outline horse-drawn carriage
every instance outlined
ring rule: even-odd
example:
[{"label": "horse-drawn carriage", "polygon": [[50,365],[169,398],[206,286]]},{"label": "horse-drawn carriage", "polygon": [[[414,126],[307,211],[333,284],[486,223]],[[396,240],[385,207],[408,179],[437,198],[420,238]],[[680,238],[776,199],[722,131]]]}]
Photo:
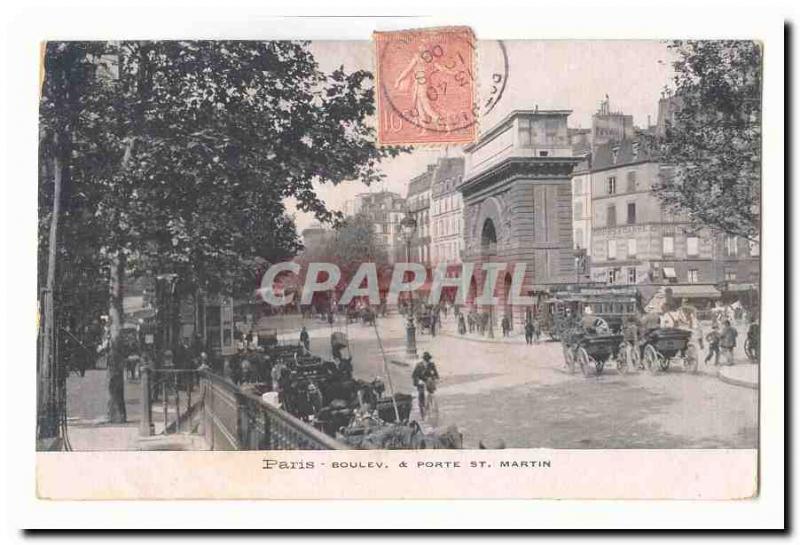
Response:
[{"label": "horse-drawn carriage", "polygon": [[571,373],[578,368],[587,378],[593,374],[600,375],[608,361],[613,359],[616,363],[618,370],[624,373],[622,360],[619,356],[619,350],[622,339],[621,335],[608,334],[604,335],[583,335],[575,339],[573,344],[564,346],[565,358],[568,368]]},{"label": "horse-drawn carriage", "polygon": [[686,370],[693,373],[697,371],[698,365],[697,347],[691,342],[692,332],[684,329],[674,328],[658,328],[646,331],[640,342],[642,360],[646,369],[652,373],[659,370],[667,372],[671,361],[680,361]]}]

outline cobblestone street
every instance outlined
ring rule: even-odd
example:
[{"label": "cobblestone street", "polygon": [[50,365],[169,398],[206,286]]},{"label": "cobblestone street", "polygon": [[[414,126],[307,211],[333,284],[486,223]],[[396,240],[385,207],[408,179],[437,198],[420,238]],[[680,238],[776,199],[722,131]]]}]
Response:
[{"label": "cobblestone street", "polygon": [[[642,372],[618,375],[610,363],[600,377],[585,378],[580,374],[571,375],[565,371],[560,343],[542,342],[531,347],[514,339],[490,342],[440,335],[433,339],[428,335],[419,335],[418,352],[431,351],[441,376],[440,387],[436,394],[439,407],[440,425],[456,424],[462,431],[466,448],[477,448],[481,441],[485,446],[571,448],[755,448],[757,444],[758,397],[755,389],[728,384],[716,377],[716,367],[701,365],[697,375],[685,374],[679,365],[656,375]],[[390,362],[404,356],[405,342],[403,323],[396,315],[378,321],[378,326],[395,390],[412,394],[411,375],[412,367]],[[350,339],[356,377],[366,379],[384,375],[384,366],[373,327],[351,323],[346,329]],[[334,330],[344,330],[344,325],[338,323],[332,327],[320,321],[308,321],[313,352],[326,356],[330,354],[329,334]],[[282,328],[286,341],[296,337],[289,326]]]}]

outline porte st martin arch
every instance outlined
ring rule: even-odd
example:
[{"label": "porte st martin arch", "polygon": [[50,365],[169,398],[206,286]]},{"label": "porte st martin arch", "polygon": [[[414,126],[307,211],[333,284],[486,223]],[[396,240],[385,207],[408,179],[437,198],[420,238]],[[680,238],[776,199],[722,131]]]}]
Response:
[{"label": "porte st martin arch", "polygon": [[[533,295],[543,293],[550,286],[574,281],[575,275],[572,234],[570,174],[580,159],[572,155],[567,128],[568,110],[538,110],[515,110],[483,135],[475,144],[466,147],[466,174],[460,189],[463,195],[465,212],[465,259],[476,263],[476,276],[481,275],[479,264],[489,262],[525,263],[527,267],[523,283],[522,294]],[[497,284],[496,293],[503,301],[510,286],[510,271],[503,271]],[[517,323],[524,323],[525,309],[505,308],[503,312]],[[473,285],[483,285],[480,277]]]}]

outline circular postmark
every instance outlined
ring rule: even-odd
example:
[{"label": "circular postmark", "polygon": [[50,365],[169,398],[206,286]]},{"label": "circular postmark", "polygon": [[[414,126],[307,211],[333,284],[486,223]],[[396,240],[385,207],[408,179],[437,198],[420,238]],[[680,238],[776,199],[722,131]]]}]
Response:
[{"label": "circular postmark", "polygon": [[[444,32],[423,32],[413,31],[394,33],[383,42],[378,52],[379,83],[383,109],[381,122],[388,132],[402,132],[403,125],[416,128],[418,132],[429,132],[439,136],[461,134],[471,137],[480,118],[492,110],[501,99],[507,83],[508,71],[508,60],[504,44],[499,41],[476,42],[471,32]],[[476,53],[480,53],[480,72],[476,70]]]}]

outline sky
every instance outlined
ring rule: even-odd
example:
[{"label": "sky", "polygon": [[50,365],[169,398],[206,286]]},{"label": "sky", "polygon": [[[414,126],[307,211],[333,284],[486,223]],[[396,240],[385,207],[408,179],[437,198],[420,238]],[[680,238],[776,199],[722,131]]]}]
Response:
[{"label": "sky", "polygon": [[[657,104],[662,91],[672,78],[671,55],[665,43],[658,41],[638,41],[517,40],[504,42],[508,60],[507,85],[502,97],[493,110],[481,119],[480,131],[488,130],[514,109],[557,109],[572,110],[567,123],[572,128],[588,128],[601,100],[608,94],[612,110],[632,115],[635,125],[645,127],[650,115],[652,124],[656,121]],[[386,176],[383,182],[370,188],[359,181],[347,181],[337,186],[317,185],[318,194],[332,210],[341,210],[347,200],[359,193],[386,189],[405,196],[407,182],[441,156],[461,156],[460,146],[441,149],[419,148],[410,153],[382,162],[380,167]],[[362,69],[374,71],[372,42],[366,41],[314,41],[310,47],[322,70],[327,73],[343,65],[347,71]],[[487,84],[492,73],[502,69],[502,57],[497,42],[485,41],[478,44],[478,81]],[[287,200],[287,208],[295,217],[298,233],[315,221],[311,215],[296,211],[292,200]]]}]

